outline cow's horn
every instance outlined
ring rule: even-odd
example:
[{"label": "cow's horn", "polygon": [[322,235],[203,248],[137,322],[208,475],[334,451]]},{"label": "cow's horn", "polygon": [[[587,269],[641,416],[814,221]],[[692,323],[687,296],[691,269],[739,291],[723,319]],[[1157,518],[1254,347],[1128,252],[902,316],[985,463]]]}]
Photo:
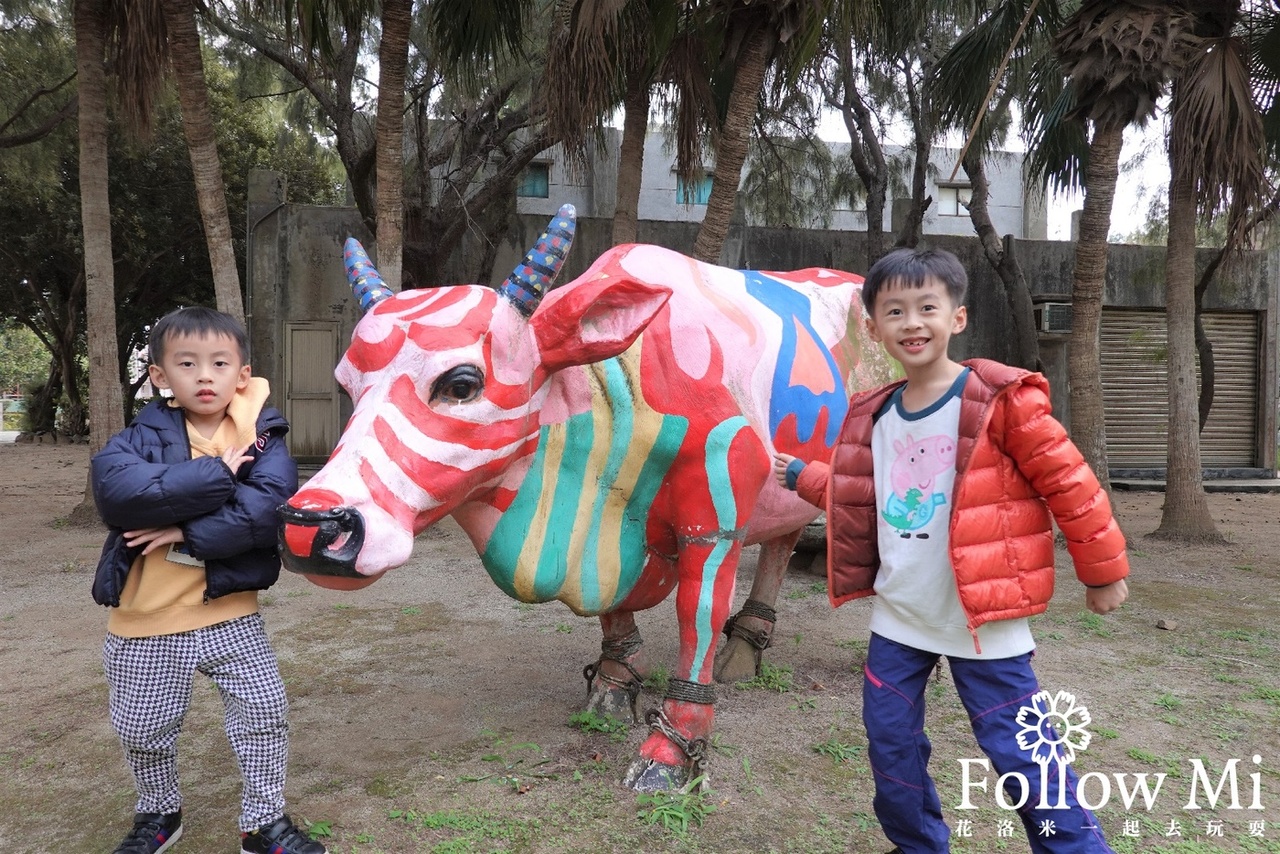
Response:
[{"label": "cow's horn", "polygon": [[572,244],[576,226],[576,211],[572,204],[564,204],[545,231],[498,290],[526,317],[531,315],[547,291],[551,289]]},{"label": "cow's horn", "polygon": [[349,282],[362,310],[366,312],[377,303],[394,295],[386,285],[380,275],[374,267],[361,243],[353,237],[348,237],[344,247],[344,262]]}]

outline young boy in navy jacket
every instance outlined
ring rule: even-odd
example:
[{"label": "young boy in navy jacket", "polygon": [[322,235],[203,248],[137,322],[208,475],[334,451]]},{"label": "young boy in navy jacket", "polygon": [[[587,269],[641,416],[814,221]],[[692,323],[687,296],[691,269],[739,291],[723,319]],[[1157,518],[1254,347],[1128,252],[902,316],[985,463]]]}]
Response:
[{"label": "young boy in navy jacket", "polygon": [[203,672],[216,682],[226,710],[225,727],[242,772],[241,849],[244,854],[324,854],[326,849],[299,830],[283,811],[288,746],[285,689],[258,608],[257,593],[277,581],[280,564],[276,551],[277,507],[298,489],[297,468],[283,441],[289,425],[277,410],[263,407],[270,391],[265,380],[251,376],[244,328],[232,316],[197,306],[173,312],[158,321],[150,335],[150,379],[155,387],[172,391],[172,397],[152,401],[92,459],[92,487],[98,510],[110,529],[92,587],[96,602],[111,607],[102,659],[110,691],[110,719],[119,736],[138,791],[134,827],[116,849],[117,854],[152,854],[168,850],[182,834],[182,801],[178,781],[176,744],[190,700],[194,671]]},{"label": "young boy in navy jacket", "polygon": [[1013,781],[1005,784],[1035,854],[1107,854],[1111,851],[1095,818],[1077,799],[1073,742],[1055,728],[1075,706],[1060,710],[1040,689],[1030,663],[1035,645],[1027,619],[1044,611],[1055,588],[1053,519],[1063,531],[1090,610],[1103,615],[1120,607],[1127,597],[1128,554],[1105,492],[1050,410],[1047,382],[1039,375],[980,358],[957,364],[948,355],[949,340],[965,328],[967,276],[957,257],[943,250],[898,249],[873,264],[863,288],[868,333],[904,367],[905,380],[854,396],[828,465],[778,454],[773,468],[778,481],[827,512],[829,592],[833,605],[875,594],[863,693],[863,717],[876,792],[873,806],[886,835],[902,854],[944,854],[951,849],[940,798],[927,767],[931,749],[925,728],[925,681],[944,655],[975,735],[998,776],[1026,780],[1025,793]]}]

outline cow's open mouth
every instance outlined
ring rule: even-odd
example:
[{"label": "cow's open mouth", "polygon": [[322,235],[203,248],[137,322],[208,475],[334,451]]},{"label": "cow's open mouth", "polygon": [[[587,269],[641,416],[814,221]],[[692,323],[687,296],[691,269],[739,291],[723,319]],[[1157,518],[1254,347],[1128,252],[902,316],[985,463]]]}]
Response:
[{"label": "cow's open mouth", "polygon": [[300,509],[288,503],[279,508],[282,520],[278,537],[279,549],[283,565],[291,571],[305,574],[357,578],[361,577],[355,568],[356,558],[363,544],[364,524],[359,511],[349,507],[340,507],[324,510]]}]

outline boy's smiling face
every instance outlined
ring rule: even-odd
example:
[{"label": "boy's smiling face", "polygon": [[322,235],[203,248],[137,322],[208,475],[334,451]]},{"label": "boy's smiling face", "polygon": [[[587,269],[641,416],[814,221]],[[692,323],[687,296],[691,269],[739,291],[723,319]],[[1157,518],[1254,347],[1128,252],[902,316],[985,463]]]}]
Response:
[{"label": "boy's smiling face", "polygon": [[221,422],[235,393],[247,385],[251,375],[250,365],[245,364],[236,341],[228,335],[208,334],[204,335],[176,335],[165,340],[161,362],[149,367],[150,380],[158,388],[171,390],[176,401],[187,412],[187,417],[195,426],[216,428]]},{"label": "boy's smiling face", "polygon": [[889,282],[876,294],[874,309],[866,321],[867,329],[873,340],[882,343],[889,355],[901,363],[907,371],[927,367],[948,358],[948,346],[951,336],[962,331],[967,323],[966,307],[954,305],[943,282],[931,276],[919,287],[904,286],[898,282]]}]

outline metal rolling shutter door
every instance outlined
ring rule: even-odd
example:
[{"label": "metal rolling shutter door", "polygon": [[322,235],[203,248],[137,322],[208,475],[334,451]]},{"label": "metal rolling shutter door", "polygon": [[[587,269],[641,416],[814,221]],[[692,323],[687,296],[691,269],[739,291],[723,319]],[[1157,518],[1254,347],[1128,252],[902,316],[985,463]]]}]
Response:
[{"label": "metal rolling shutter door", "polygon": [[[1163,468],[1166,464],[1167,415],[1166,328],[1164,312],[1106,309],[1103,313],[1101,334],[1102,376],[1109,465],[1115,468]],[[1203,317],[1206,333],[1213,347],[1215,363],[1215,395],[1207,425],[1201,435],[1201,457],[1204,467],[1254,466],[1257,410],[1258,331],[1256,314],[1244,312],[1206,312]]]}]

